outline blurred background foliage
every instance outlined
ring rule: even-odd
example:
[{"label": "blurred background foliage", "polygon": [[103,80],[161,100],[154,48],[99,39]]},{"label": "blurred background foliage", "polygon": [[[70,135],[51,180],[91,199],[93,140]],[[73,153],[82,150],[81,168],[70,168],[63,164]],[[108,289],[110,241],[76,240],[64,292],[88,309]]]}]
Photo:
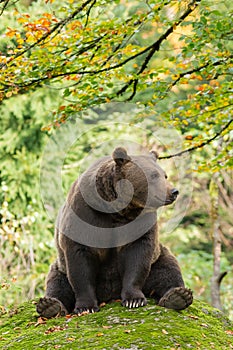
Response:
[{"label": "blurred background foliage", "polygon": [[[176,205],[160,212],[161,240],[172,249],[181,264],[186,284],[194,290],[196,297],[211,303],[210,283],[213,272],[213,225],[216,219],[213,215],[211,200],[211,179],[217,184],[219,232],[222,242],[221,271],[229,272],[221,283],[221,300],[224,311],[233,319],[233,290],[233,225],[232,123],[232,24],[232,4],[230,0],[193,2],[192,7],[198,2],[199,8],[178,27],[178,19],[183,10],[181,2],[153,1],[120,1],[111,2],[98,1],[90,20],[98,13],[97,33],[117,30],[117,36],[107,37],[113,50],[121,44],[110,66],[153,44],[171,23],[175,32],[164,41],[162,46],[152,58],[143,74],[136,74],[145,61],[145,55],[139,55],[117,71],[101,74],[73,78],[71,86],[66,84],[70,81],[69,73],[61,79],[53,80],[52,75],[62,71],[64,62],[57,59],[58,53],[43,46],[43,52],[30,50],[18,61],[2,70],[0,83],[2,102],[0,106],[0,149],[1,159],[0,182],[1,219],[0,236],[0,307],[4,310],[25,300],[43,295],[45,279],[50,265],[56,256],[53,238],[54,218],[55,213],[49,216],[50,204],[57,210],[56,196],[57,176],[45,173],[47,179],[41,189],[40,180],[43,176],[42,160],[47,157],[44,153],[49,142],[54,139],[54,144],[66,144],[65,155],[55,147],[59,154],[53,154],[62,160],[62,178],[63,196],[65,196],[71,184],[94,159],[110,153],[116,145],[123,144],[131,151],[147,149],[157,149],[162,157],[199,145],[214,136],[228,123],[229,127],[212,142],[181,157],[160,160],[161,166],[165,168],[172,183],[178,187],[181,193]],[[43,17],[45,12],[60,20],[80,6],[81,1],[64,1],[62,5],[56,1],[20,1],[8,4],[1,15],[0,28],[1,39],[0,50],[2,61],[20,49],[19,42],[27,29],[21,30],[29,13],[29,24]],[[82,67],[96,69],[106,57],[106,51],[110,47],[105,43],[92,49],[101,52],[94,63],[69,51],[70,70]],[[66,32],[57,33],[57,39],[62,40],[67,51],[77,45],[72,38],[72,32],[78,30],[68,26]],[[51,203],[44,202],[42,192],[52,193]],[[43,84],[39,78],[49,69],[51,75]],[[69,140],[71,133],[78,133],[74,143]],[[132,90],[131,80],[137,81],[137,91]],[[20,42],[26,47],[35,39],[29,37],[28,42]],[[84,35],[80,45],[88,45]],[[93,39],[94,35],[91,31],[87,40]],[[12,28],[17,28],[19,34],[15,35]],[[129,84],[123,93],[118,92]],[[84,15],[78,21],[85,21]],[[127,17],[131,19],[127,27]],[[47,59],[42,58],[46,52]]]}]

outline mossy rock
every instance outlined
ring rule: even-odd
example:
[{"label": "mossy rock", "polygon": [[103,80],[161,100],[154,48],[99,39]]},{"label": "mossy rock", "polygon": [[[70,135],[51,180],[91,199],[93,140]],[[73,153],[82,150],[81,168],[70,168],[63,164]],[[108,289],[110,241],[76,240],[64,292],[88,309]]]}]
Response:
[{"label": "mossy rock", "polygon": [[139,309],[125,309],[117,302],[102,307],[99,313],[80,316],[61,317],[48,320],[39,318],[35,310],[35,306],[33,302],[26,303],[2,316],[0,320],[0,349],[95,349],[104,349],[108,350],[121,349],[127,350],[152,349],[196,349],[217,349],[226,350],[233,349],[233,325],[219,310],[215,309],[204,303],[197,301],[187,309],[179,312],[156,306],[152,300],[147,306]]}]

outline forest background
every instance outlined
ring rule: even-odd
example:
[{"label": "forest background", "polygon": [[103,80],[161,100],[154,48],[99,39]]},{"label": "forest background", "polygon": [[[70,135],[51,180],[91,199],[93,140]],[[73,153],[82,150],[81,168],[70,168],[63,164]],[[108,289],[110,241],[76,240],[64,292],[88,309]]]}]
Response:
[{"label": "forest background", "polygon": [[233,6],[232,1],[138,1],[116,0],[111,2],[102,0],[82,1],[68,0],[62,1],[20,1],[2,0],[0,4],[0,64],[1,68],[0,83],[0,145],[1,159],[0,182],[1,217],[0,240],[0,302],[1,312],[29,298],[36,298],[44,294],[44,284],[49,266],[54,260],[56,255],[53,237],[54,220],[57,210],[73,181],[95,158],[111,153],[115,145],[124,145],[131,151],[141,152],[145,149],[158,149],[161,158],[160,163],[169,175],[170,181],[180,189],[180,195],[176,205],[161,211],[159,215],[161,240],[172,249],[180,262],[186,284],[194,290],[195,297],[206,301],[222,309],[233,319],[233,287],[233,228],[232,224],[233,196],[232,150],[233,128],[233,85],[232,81],[233,67]]}]

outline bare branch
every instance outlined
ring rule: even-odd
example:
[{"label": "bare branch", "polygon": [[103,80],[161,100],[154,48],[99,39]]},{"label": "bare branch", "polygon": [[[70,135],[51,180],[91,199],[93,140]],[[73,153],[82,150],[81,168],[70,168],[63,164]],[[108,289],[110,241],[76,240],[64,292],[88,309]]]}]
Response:
[{"label": "bare branch", "polygon": [[223,279],[227,274],[229,272],[225,271],[221,273],[218,277],[217,282],[219,285],[219,287]]}]

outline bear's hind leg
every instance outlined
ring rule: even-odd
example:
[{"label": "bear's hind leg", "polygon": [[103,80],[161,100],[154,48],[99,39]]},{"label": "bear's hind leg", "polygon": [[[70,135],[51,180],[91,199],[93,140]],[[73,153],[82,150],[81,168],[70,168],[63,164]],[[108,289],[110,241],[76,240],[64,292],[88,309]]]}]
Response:
[{"label": "bear's hind leg", "polygon": [[192,304],[193,299],[193,295],[191,290],[185,287],[180,268],[176,259],[169,251],[167,248],[161,245],[161,252],[160,256],[156,262],[152,264],[150,274],[147,279],[143,289],[143,291],[147,297],[151,297],[155,298],[160,306],[177,310],[181,310],[186,308]]},{"label": "bear's hind leg", "polygon": [[49,318],[54,317],[59,315],[63,316],[72,312],[74,308],[75,302],[75,297],[73,291],[65,274],[58,270],[56,263],[51,266],[47,279],[46,286],[46,290],[45,297],[40,299],[37,305],[37,312],[43,317]]}]

